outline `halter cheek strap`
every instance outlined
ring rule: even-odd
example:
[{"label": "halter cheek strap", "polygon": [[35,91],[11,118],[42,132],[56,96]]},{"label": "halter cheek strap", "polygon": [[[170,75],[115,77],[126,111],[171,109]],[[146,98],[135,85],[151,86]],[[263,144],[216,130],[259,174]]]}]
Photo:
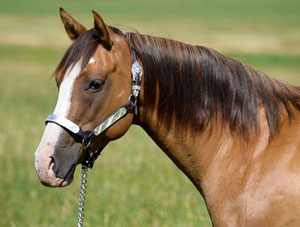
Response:
[{"label": "halter cheek strap", "polygon": [[133,111],[137,115],[137,110],[136,106],[141,84],[142,76],[142,68],[139,63],[137,59],[136,52],[132,51],[133,62],[131,72],[132,76],[131,89],[131,93],[128,102],[124,105],[119,108],[96,126],[92,131],[84,131],[76,124],[70,120],[64,117],[54,114],[50,114],[47,118],[45,122],[46,124],[50,122],[54,123],[60,126],[69,132],[72,136],[76,142],[82,143],[82,148],[84,153],[87,153],[88,157],[82,164],[91,169],[96,159],[101,153],[102,149],[100,149],[95,152],[90,152],[90,146],[93,139],[94,139],[107,129],[126,115],[129,111]]}]

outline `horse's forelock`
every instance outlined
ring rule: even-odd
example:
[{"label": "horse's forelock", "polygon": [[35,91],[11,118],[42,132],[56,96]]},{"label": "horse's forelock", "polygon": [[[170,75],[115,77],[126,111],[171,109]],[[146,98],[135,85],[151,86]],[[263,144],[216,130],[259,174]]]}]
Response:
[{"label": "horse's forelock", "polygon": [[70,69],[74,65],[80,61],[81,61],[81,70],[85,69],[84,68],[88,63],[90,59],[96,51],[97,47],[100,43],[98,39],[94,29],[91,29],[86,32],[77,38],[67,50],[64,56],[57,67],[54,73],[57,76],[63,77],[65,75],[66,71]]}]

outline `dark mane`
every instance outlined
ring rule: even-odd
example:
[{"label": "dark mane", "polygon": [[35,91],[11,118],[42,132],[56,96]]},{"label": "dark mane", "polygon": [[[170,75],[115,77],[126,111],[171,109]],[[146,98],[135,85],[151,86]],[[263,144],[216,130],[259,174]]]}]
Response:
[{"label": "dark mane", "polygon": [[[201,132],[205,127],[214,123],[216,118],[221,119],[222,123],[227,123],[233,134],[241,134],[246,138],[253,132],[259,132],[259,105],[264,107],[271,139],[279,128],[283,112],[288,112],[289,119],[293,117],[291,105],[300,110],[300,91],[299,87],[292,86],[271,78],[264,74],[234,59],[224,56],[216,51],[202,46],[194,46],[172,40],[134,33],[127,33],[126,35],[132,49],[136,51],[143,64],[144,70],[144,98],[145,108],[151,112],[157,104],[159,117],[158,126],[164,123],[165,126],[170,127],[173,118],[178,129],[191,128],[195,132]],[[158,86],[158,98],[156,95]]]},{"label": "dark mane", "polygon": [[[194,132],[200,132],[208,125],[212,126],[217,118],[228,125],[233,134],[240,134],[247,138],[251,132],[259,132],[259,107],[264,106],[270,132],[270,139],[280,127],[282,115],[285,110],[291,119],[293,115],[291,105],[300,110],[300,91],[299,87],[292,86],[271,78],[260,72],[234,59],[224,56],[216,51],[202,46],[194,46],[172,40],[134,33],[123,34],[118,28],[109,27],[115,32],[126,39],[131,48],[136,51],[143,64],[144,70],[144,90],[145,107],[150,112],[158,105],[158,126],[163,124],[169,129],[174,118],[177,129],[191,128]],[[100,43],[93,28],[75,40],[69,48],[55,71],[56,74],[64,75],[66,70],[81,59],[82,69],[84,68]]]}]

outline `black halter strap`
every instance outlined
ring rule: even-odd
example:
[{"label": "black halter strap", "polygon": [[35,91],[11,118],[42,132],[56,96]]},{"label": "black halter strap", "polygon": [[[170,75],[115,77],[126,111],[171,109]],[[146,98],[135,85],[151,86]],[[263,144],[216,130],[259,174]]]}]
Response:
[{"label": "black halter strap", "polygon": [[103,148],[100,149],[94,152],[91,152],[90,147],[92,141],[96,138],[103,132],[110,127],[115,123],[122,118],[129,112],[137,113],[137,100],[140,90],[142,75],[142,69],[138,61],[136,53],[133,50],[131,50],[133,62],[131,70],[132,77],[131,88],[131,93],[129,97],[128,102],[119,108],[96,126],[92,131],[83,131],[78,125],[66,118],[55,114],[50,114],[47,118],[45,124],[51,122],[56,124],[60,126],[69,132],[76,142],[82,143],[82,147],[83,153],[87,153],[87,158],[81,163],[89,168],[92,168],[94,163],[97,158],[101,153]]}]

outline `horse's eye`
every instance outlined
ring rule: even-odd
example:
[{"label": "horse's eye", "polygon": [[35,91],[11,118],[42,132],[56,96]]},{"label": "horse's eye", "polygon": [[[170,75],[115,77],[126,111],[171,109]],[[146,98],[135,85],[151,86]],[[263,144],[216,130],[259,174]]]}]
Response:
[{"label": "horse's eye", "polygon": [[98,79],[96,80],[94,80],[90,82],[88,89],[89,89],[95,92],[95,91],[99,91],[102,87],[104,83],[102,80]]}]

